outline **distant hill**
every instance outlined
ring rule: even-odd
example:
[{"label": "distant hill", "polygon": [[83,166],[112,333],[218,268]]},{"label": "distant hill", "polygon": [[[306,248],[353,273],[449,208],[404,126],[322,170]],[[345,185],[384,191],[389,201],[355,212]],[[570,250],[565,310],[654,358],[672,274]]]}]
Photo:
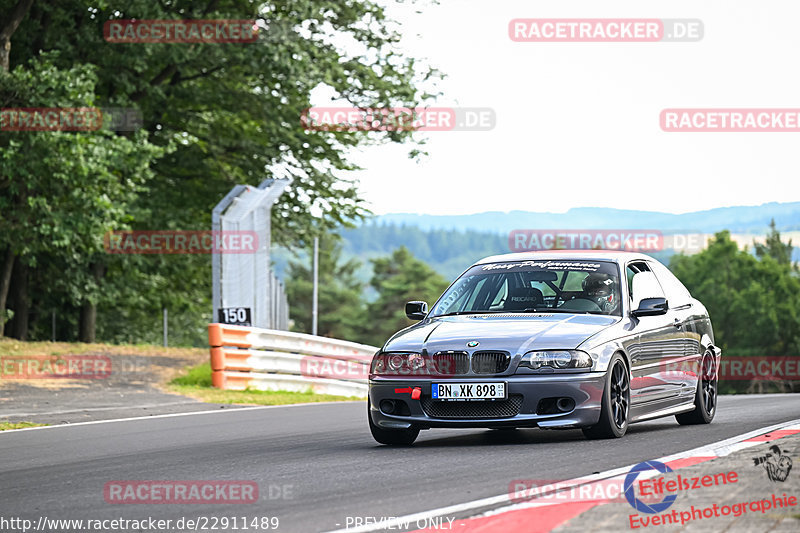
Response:
[{"label": "distant hill", "polygon": [[[795,237],[800,229],[800,203],[771,203],[753,207],[730,207],[677,215],[656,212],[624,210],[605,208],[574,208],[565,213],[548,213],[513,211],[508,213],[488,212],[460,216],[444,215],[390,214],[375,217],[358,228],[342,230],[344,258],[356,257],[365,263],[358,277],[367,282],[371,276],[369,259],[387,255],[400,246],[404,246],[448,279],[453,279],[472,263],[485,256],[509,252],[508,233],[515,229],[655,229],[665,234],[676,233],[713,233],[726,229],[736,234],[741,245],[750,244],[752,239],[766,235],[770,220],[774,218],[778,229]],[[275,250],[273,258],[278,275],[282,277],[290,254],[285,250]],[[673,252],[667,250],[651,254],[665,263]],[[800,260],[800,239],[795,238],[795,260]]]},{"label": "distant hill", "polygon": [[800,202],[784,203],[773,202],[757,206],[743,206],[719,208],[682,214],[673,214],[657,212],[588,207],[573,208],[565,213],[531,212],[520,211],[502,212],[485,212],[468,215],[426,215],[402,213],[395,213],[378,216],[374,220],[379,224],[396,224],[416,227],[424,230],[457,229],[506,234],[512,230],[533,228],[552,229],[657,229],[664,233],[677,232],[692,232],[711,233],[726,229],[736,233],[762,234],[767,228],[772,218],[780,231],[800,230]]}]

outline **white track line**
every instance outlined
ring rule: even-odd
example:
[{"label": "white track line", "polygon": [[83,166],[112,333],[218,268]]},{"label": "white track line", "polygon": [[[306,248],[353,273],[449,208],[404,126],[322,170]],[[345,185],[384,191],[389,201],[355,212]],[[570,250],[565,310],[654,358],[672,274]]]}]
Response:
[{"label": "white track line", "polygon": [[[393,518],[380,523],[335,530],[327,533],[359,533],[401,528],[400,524],[447,515],[451,515],[467,511],[511,502],[512,497],[509,493],[495,496]],[[756,442],[741,446],[742,442],[754,437],[780,429],[800,425],[800,418],[751,431],[740,435],[654,460],[664,463],[688,457],[703,456],[722,457],[740,449],[761,444]],[[626,474],[638,463],[595,474],[576,478],[559,483],[559,491],[566,490],[573,487]],[[485,513],[481,516],[487,516],[519,509],[554,504],[534,501],[503,506]]]},{"label": "white track line", "polygon": [[225,408],[220,408],[212,410],[142,416],[114,419],[82,422],[25,428],[0,431],[0,436],[5,434],[23,431],[43,430],[118,422],[124,422],[142,420],[149,420],[163,418],[209,414],[226,413],[270,409],[299,407],[319,405],[331,405],[357,403],[363,403],[360,401],[332,401],[330,402],[315,402],[295,404],[243,407],[238,407],[231,403],[231,409]]}]

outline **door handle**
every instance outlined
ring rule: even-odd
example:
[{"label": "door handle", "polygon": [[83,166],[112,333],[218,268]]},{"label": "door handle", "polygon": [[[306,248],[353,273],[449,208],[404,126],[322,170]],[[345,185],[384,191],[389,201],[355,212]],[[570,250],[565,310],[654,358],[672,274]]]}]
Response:
[{"label": "door handle", "polygon": [[677,318],[675,318],[673,323],[674,327],[678,329],[682,329],[683,325],[683,323]]}]

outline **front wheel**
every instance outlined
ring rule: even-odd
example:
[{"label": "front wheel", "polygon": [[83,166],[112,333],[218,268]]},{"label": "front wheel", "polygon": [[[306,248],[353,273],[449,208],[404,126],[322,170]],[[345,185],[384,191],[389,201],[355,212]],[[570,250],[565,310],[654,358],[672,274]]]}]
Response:
[{"label": "front wheel", "polygon": [[609,364],[601,405],[601,415],[597,424],[582,430],[585,436],[590,439],[620,438],[626,433],[628,426],[630,399],[630,382],[627,367],[620,354],[615,354]]},{"label": "front wheel", "polygon": [[381,428],[374,424],[370,411],[370,405],[368,401],[368,420],[371,433],[374,439],[381,444],[397,446],[410,445],[416,440],[420,432],[419,428],[412,427],[407,429],[387,429]]},{"label": "front wheel", "polygon": [[718,377],[716,369],[716,362],[714,354],[711,350],[706,350],[703,356],[701,364],[701,375],[699,379],[695,396],[695,406],[694,410],[676,415],[676,420],[682,425],[708,424],[713,420],[716,410]]}]

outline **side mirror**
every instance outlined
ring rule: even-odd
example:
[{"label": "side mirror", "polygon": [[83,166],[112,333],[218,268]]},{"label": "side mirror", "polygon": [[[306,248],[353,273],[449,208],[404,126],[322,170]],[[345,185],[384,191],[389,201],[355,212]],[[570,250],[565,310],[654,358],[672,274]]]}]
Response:
[{"label": "side mirror", "polygon": [[666,314],[668,309],[668,302],[666,298],[660,297],[653,298],[644,298],[641,300],[637,309],[633,310],[631,314],[636,317],[647,316],[654,316]]},{"label": "side mirror", "polygon": [[420,320],[424,319],[427,315],[428,311],[428,304],[423,301],[411,301],[405,304],[405,311],[406,315],[409,319],[416,320]]}]

